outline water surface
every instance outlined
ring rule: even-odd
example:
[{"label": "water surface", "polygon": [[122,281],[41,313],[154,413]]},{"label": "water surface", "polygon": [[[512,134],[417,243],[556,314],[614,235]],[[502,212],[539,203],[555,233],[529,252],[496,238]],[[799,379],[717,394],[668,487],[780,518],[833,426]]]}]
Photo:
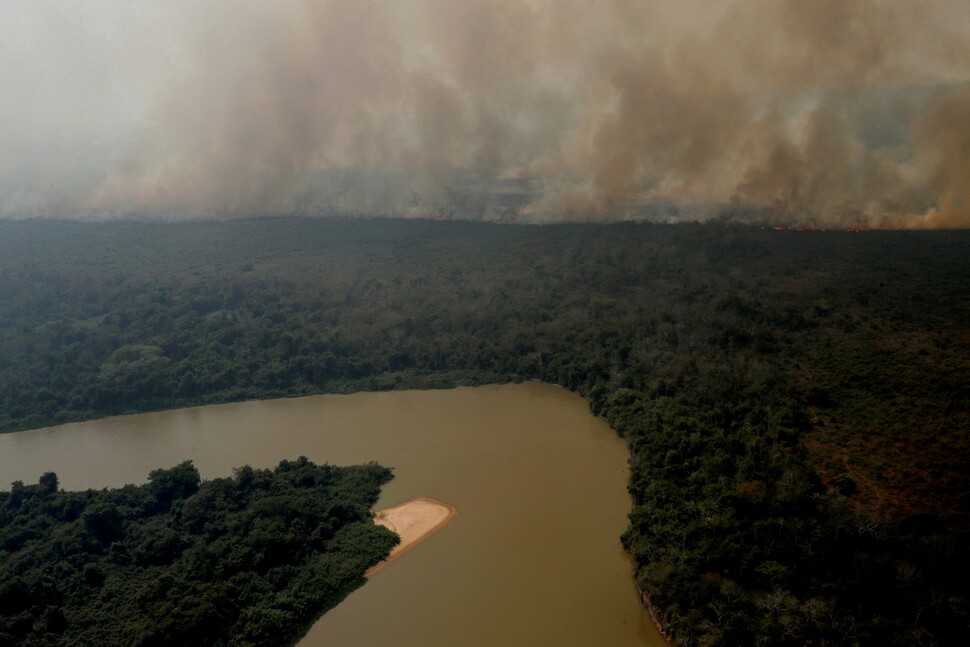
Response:
[{"label": "water surface", "polygon": [[192,459],[205,479],[225,475],[244,463],[263,468],[304,454],[313,461],[346,464],[375,460],[395,469],[395,479],[384,488],[379,507],[388,507],[416,496],[428,496],[456,506],[460,512],[445,528],[383,570],[315,624],[300,646],[403,646],[660,645],[664,644],[637,600],[629,562],[619,543],[629,508],[625,443],[601,420],[592,417],[583,399],[555,387],[529,383],[448,390],[364,393],[227,404],[111,418],[0,436],[0,484],[19,479],[32,484],[44,471],[56,471],[64,489],[102,487],[145,482],[149,470]]}]

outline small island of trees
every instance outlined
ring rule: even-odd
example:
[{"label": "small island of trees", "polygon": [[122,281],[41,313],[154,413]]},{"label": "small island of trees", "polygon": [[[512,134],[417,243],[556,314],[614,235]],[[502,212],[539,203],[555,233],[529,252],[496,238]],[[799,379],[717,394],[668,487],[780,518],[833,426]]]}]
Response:
[{"label": "small island of trees", "polygon": [[303,457],[270,469],[237,468],[233,476],[203,481],[191,462],[152,471],[146,484],[78,492],[60,490],[56,474],[46,472],[34,486],[16,482],[10,492],[0,492],[0,645],[7,647],[142,645],[266,646],[295,643],[314,620],[364,582],[364,571],[386,558],[399,536],[373,522],[371,510],[382,485],[392,478],[391,470],[374,463],[347,467],[317,465]]}]

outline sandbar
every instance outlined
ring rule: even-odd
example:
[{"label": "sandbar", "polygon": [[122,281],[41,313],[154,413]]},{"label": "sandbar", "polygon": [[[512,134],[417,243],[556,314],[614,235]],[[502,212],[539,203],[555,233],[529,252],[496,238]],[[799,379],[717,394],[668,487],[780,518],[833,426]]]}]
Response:
[{"label": "sandbar", "polygon": [[376,512],[374,519],[375,523],[385,526],[399,535],[401,539],[400,543],[393,549],[388,558],[366,571],[365,576],[370,576],[425,539],[448,523],[457,512],[455,507],[427,497],[418,497],[393,507]]}]

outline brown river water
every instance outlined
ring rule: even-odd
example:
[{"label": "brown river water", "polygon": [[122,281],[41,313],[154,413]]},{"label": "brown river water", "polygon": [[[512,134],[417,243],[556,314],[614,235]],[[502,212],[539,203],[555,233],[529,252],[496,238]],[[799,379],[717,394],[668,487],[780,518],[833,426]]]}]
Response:
[{"label": "brown river water", "polygon": [[44,471],[56,471],[64,489],[84,489],[145,482],[149,470],[192,459],[205,479],[229,475],[236,466],[271,467],[283,459],[304,455],[319,463],[351,464],[374,460],[394,468],[396,478],[385,486],[378,507],[389,507],[415,496],[428,496],[456,506],[460,511],[450,524],[378,573],[312,627],[300,646],[373,646],[662,646],[663,642],[637,598],[630,563],[619,542],[628,511],[626,445],[603,421],[592,416],[583,399],[558,388],[532,383],[446,390],[361,393],[227,404],[117,417],[0,436],[0,484],[19,479],[33,484]]}]

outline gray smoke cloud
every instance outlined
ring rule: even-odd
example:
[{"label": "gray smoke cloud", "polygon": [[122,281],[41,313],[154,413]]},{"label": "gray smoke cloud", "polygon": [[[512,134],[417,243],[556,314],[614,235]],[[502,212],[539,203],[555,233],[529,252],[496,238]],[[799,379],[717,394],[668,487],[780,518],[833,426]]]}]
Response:
[{"label": "gray smoke cloud", "polygon": [[727,212],[777,223],[903,227],[970,227],[970,4],[963,0],[683,0],[675,3],[658,0],[367,0],[217,0],[138,3],[104,0],[94,3],[4,2],[0,38],[0,214],[7,216],[218,218],[294,214],[384,215],[533,221],[707,218]]}]

